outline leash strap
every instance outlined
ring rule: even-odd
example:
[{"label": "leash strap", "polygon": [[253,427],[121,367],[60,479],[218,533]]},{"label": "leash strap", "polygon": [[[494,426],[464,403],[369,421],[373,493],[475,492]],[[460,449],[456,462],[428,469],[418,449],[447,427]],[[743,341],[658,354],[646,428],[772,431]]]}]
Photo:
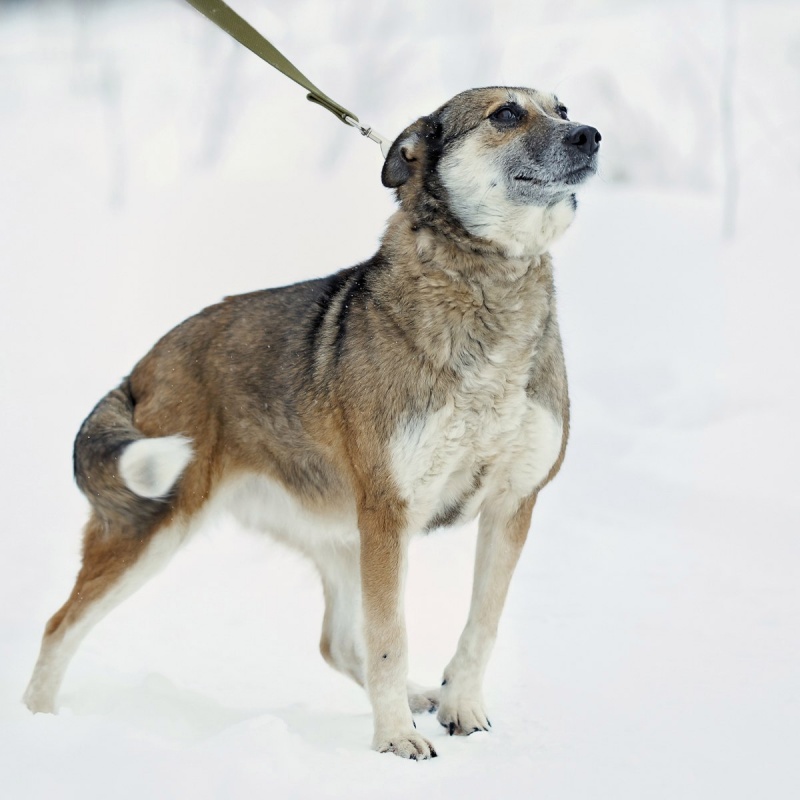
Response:
[{"label": "leash strap", "polygon": [[268,41],[246,21],[221,0],[187,0],[187,2],[253,53],[308,91],[307,99],[325,108],[346,124],[356,128],[365,136],[378,143],[385,159],[391,142],[371,128],[360,123],[356,115],[330,98],[318,88]]}]

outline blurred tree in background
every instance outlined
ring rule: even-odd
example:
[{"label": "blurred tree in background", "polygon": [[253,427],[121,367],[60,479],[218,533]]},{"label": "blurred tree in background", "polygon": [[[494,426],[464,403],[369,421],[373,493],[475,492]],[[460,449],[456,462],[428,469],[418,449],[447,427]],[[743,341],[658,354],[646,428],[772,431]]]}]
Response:
[{"label": "blurred tree in background", "polygon": [[[339,1],[335,4],[312,0],[237,0],[231,4],[279,47],[323,89],[389,135],[460,90],[476,85],[523,84],[556,90],[576,117],[595,124],[604,134],[602,181],[716,192],[724,199],[726,229],[733,230],[738,182],[763,188],[774,178],[800,175],[800,154],[790,141],[800,102],[800,7],[794,0],[761,3],[754,0],[551,0],[530,4],[468,0],[459,3]],[[236,137],[260,120],[264,106],[283,119],[291,136],[306,136],[308,111],[301,107],[302,93],[215,28],[181,0],[0,0],[0,118],[7,126],[37,103],[49,106],[54,121],[59,113],[84,115],[86,125],[102,127],[105,144],[102,158],[111,202],[122,202],[131,163],[145,157],[148,148],[174,147],[177,168],[208,168],[230,153]],[[331,144],[316,144],[321,166],[339,157],[341,133],[329,127]],[[299,126],[290,132],[293,114]]]}]

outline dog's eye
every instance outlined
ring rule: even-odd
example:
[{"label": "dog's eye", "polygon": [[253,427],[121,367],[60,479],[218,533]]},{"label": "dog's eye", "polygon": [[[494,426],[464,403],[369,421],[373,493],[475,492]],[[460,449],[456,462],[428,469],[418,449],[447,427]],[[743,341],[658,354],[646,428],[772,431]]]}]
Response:
[{"label": "dog's eye", "polygon": [[568,111],[566,107],[562,105],[559,105],[556,110],[559,116],[564,120],[568,120]]},{"label": "dog's eye", "polygon": [[490,115],[490,119],[494,121],[506,124],[519,122],[523,115],[522,109],[514,105],[507,105],[501,107]]}]

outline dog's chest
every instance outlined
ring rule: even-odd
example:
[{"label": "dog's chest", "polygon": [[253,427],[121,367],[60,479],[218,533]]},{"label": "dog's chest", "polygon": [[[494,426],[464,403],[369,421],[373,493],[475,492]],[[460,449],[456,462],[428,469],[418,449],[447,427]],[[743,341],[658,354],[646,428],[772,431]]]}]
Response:
[{"label": "dog's chest", "polygon": [[514,502],[530,494],[544,481],[558,458],[562,445],[562,423],[550,410],[531,400],[526,392],[529,360],[511,370],[501,355],[466,375],[444,405],[434,412],[406,419],[396,430],[390,449],[391,467],[397,487],[407,503],[412,527],[425,529],[467,521],[476,515],[486,501]]}]

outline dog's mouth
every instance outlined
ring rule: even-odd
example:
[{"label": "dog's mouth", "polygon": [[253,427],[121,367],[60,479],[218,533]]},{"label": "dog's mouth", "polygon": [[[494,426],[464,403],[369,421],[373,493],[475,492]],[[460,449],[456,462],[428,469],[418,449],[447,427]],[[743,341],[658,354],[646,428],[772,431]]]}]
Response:
[{"label": "dog's mouth", "polygon": [[594,160],[586,165],[579,167],[561,175],[544,179],[529,174],[521,173],[514,176],[514,180],[534,185],[543,186],[557,184],[564,184],[573,185],[581,182],[596,172],[596,166]]},{"label": "dog's mouth", "polygon": [[571,171],[561,178],[561,182],[570,185],[578,184],[596,173],[597,169],[596,161],[593,158],[590,163]]}]

